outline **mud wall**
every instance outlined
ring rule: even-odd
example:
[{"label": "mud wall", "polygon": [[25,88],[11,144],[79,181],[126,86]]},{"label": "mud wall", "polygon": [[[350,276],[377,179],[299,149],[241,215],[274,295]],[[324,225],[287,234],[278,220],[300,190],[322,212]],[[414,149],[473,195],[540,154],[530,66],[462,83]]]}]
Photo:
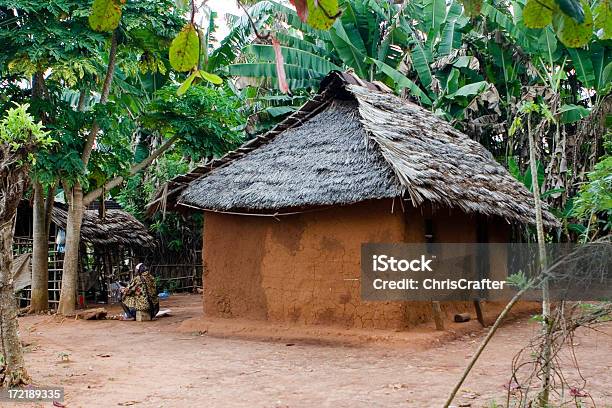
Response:
[{"label": "mud wall", "polygon": [[[399,201],[381,200],[354,205],[275,218],[206,213],[204,232],[204,309],[207,316],[230,317],[290,322],[302,324],[327,324],[363,328],[406,329],[431,320],[431,305],[426,302],[362,302],[360,298],[360,258],[361,244],[367,242],[424,242],[426,231],[425,220],[431,220],[436,242],[476,242],[476,219],[457,211],[436,211],[412,208],[402,208]],[[450,316],[458,311],[468,310],[469,305],[458,303],[443,304],[443,310]]]}]

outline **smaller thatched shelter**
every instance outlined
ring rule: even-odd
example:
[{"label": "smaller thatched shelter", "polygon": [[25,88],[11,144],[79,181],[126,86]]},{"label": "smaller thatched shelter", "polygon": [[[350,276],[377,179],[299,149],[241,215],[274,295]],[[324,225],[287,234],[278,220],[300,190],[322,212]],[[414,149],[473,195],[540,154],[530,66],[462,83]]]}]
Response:
[{"label": "smaller thatched shelter", "polygon": [[[119,208],[121,207],[109,205],[105,210],[102,217],[98,208],[92,207],[88,208],[85,212],[81,231],[82,241],[89,244],[99,247],[130,248],[139,250],[151,248],[155,246],[155,241],[145,226],[132,215]],[[65,230],[67,218],[67,209],[65,205],[56,203],[52,213],[52,220],[55,225]]]},{"label": "smaller thatched shelter", "polygon": [[[113,281],[129,278],[135,262],[144,261],[155,247],[157,243],[145,226],[133,216],[125,211],[114,201],[106,201],[100,209],[100,203],[94,203],[85,210],[81,231],[79,290],[80,298],[84,300],[86,296],[95,301],[107,300],[108,284]],[[67,204],[56,202],[52,210],[49,243],[49,300],[52,307],[58,302],[61,285],[61,276],[63,265],[63,243],[61,237],[66,228],[67,220]],[[18,210],[14,245],[18,254],[32,253],[32,209],[28,201],[23,200]],[[24,289],[20,298],[24,307],[29,300],[29,288],[31,277],[31,267],[28,262],[27,272],[21,274],[20,289]]]},{"label": "smaller thatched shelter", "polygon": [[[351,74],[334,72],[324,80],[319,94],[271,131],[247,143],[237,150],[173,180],[150,206],[151,212],[161,208],[204,211],[204,302],[206,315],[366,327],[403,328],[429,320],[432,308],[417,302],[363,302],[360,296],[360,252],[362,243],[388,242],[509,242],[512,226],[534,223],[535,215],[532,194],[499,164],[485,148],[431,113],[394,95],[383,86],[363,81]],[[559,223],[546,209],[543,220],[549,228]],[[503,267],[503,260],[492,254],[489,265]],[[460,306],[447,304],[449,314]]]}]

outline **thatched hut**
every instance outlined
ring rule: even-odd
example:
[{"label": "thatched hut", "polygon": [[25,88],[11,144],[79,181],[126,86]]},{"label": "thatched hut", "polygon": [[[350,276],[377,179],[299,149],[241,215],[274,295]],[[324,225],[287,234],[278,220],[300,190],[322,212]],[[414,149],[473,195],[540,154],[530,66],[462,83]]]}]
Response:
[{"label": "thatched hut", "polygon": [[[89,207],[85,212],[81,229],[82,241],[87,244],[100,248],[129,248],[137,250],[151,248],[155,246],[155,241],[146,227],[132,215],[121,209],[122,208],[113,202],[107,202],[104,210],[100,211],[97,203]],[[67,209],[65,205],[56,203],[52,212],[52,220],[55,225],[63,229],[66,229],[67,215]]]},{"label": "thatched hut", "polygon": [[[355,327],[404,328],[428,320],[431,314],[430,305],[413,302],[363,302],[360,297],[360,247],[367,242],[508,242],[512,225],[533,223],[535,215],[531,193],[502,167],[486,149],[431,113],[392,94],[383,85],[364,82],[350,74],[334,72],[324,79],[320,93],[271,131],[247,143],[237,150],[172,181],[149,207],[152,212],[162,207],[205,212],[204,241],[204,309],[207,316],[238,317],[317,324],[339,324]],[[557,225],[555,218],[546,211],[544,216],[547,226]]]},{"label": "thatched hut", "polygon": [[[84,213],[81,234],[79,289],[80,299],[88,298],[96,302],[108,300],[108,284],[116,280],[129,278],[135,262],[143,261],[156,246],[155,240],[148,231],[147,227],[113,201],[106,201],[102,207],[98,201],[89,206]],[[63,255],[61,239],[57,239],[66,228],[67,218],[67,205],[55,201],[51,216],[51,224],[49,240],[49,292],[50,306],[53,307],[58,303],[61,286],[61,274],[63,266]],[[18,210],[14,243],[17,254],[26,254],[32,252],[32,209],[28,201],[23,200]],[[29,289],[31,272],[29,268],[18,289],[23,289],[20,299],[25,306],[29,300]]]}]

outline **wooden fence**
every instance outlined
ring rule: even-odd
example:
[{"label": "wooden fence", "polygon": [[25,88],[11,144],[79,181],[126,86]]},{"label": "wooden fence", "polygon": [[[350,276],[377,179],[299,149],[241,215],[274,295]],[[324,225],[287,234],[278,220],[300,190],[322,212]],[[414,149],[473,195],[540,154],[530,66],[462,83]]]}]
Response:
[{"label": "wooden fence", "polygon": [[[54,242],[50,242],[48,251],[49,257],[49,279],[48,283],[49,299],[49,308],[56,309],[59,303],[63,265],[63,254],[57,253]],[[32,247],[33,241],[31,238],[15,237],[13,241],[13,246],[14,254],[18,255],[32,252]],[[17,299],[20,307],[25,307],[30,304],[31,296],[31,287],[28,286],[17,294]]]},{"label": "wooden fence", "polygon": [[158,289],[162,290],[166,289],[172,292],[195,292],[197,289],[202,287],[202,265],[190,264],[171,264],[167,265],[152,265],[150,268],[151,272],[158,283]]}]

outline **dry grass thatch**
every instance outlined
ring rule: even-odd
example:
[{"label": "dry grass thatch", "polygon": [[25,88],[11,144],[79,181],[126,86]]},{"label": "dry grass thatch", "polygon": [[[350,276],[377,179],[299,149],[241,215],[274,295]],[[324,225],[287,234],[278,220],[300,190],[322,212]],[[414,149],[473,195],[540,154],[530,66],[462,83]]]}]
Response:
[{"label": "dry grass thatch", "polygon": [[[396,96],[368,91],[356,86],[348,86],[359,102],[359,109],[363,125],[379,146],[385,159],[389,163],[414,204],[418,205],[427,201],[450,207],[457,207],[467,212],[495,215],[525,223],[533,223],[535,219],[533,195],[503,167],[492,156],[484,147],[417,105],[406,103],[398,103]],[[558,221],[546,210],[543,218],[549,226],[557,225]]]},{"label": "dry grass thatch", "polygon": [[[122,210],[116,209],[106,210],[104,218],[100,218],[97,210],[86,210],[83,221],[81,235],[82,240],[97,247],[128,247],[136,249],[141,248],[150,248],[155,246],[155,240],[148,232],[146,227],[132,215]],[[66,229],[67,213],[66,208],[62,205],[56,204],[52,213],[52,221],[62,229]]]},{"label": "dry grass thatch", "polygon": [[272,141],[252,151],[244,158],[211,172],[205,177],[195,182],[186,189],[181,197],[181,202],[196,207],[226,211],[270,210],[276,211],[292,207],[317,206],[351,203],[386,197],[390,198],[400,195],[401,187],[391,168],[385,162],[380,151],[368,137],[357,116],[357,106],[355,102],[335,101],[314,119],[280,134]]},{"label": "dry grass thatch", "polygon": [[[192,173],[173,180],[150,206],[153,211],[166,204],[214,211],[276,213],[316,206],[347,204],[373,199],[403,196],[410,199],[415,206],[428,202],[439,206],[459,208],[465,211],[500,216],[513,222],[534,223],[535,215],[532,194],[499,164],[484,147],[423,108],[399,98],[378,85],[364,82],[350,74],[335,72],[323,81],[321,92],[298,111],[270,132],[251,141],[236,151],[196,169]],[[545,210],[544,219],[548,226],[559,225],[553,215]]]}]

